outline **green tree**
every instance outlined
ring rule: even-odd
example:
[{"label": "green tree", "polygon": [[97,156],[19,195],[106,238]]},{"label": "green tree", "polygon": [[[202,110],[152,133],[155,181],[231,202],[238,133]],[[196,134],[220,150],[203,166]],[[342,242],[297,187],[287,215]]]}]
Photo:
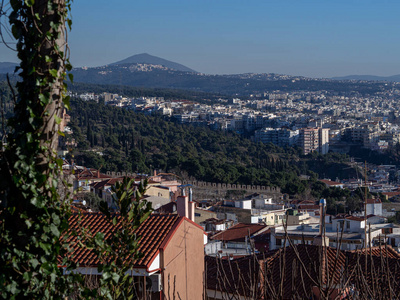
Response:
[{"label": "green tree", "polygon": [[[66,241],[61,236],[68,229],[69,199],[60,199],[57,190],[62,160],[56,159],[56,152],[59,135],[59,127],[64,106],[68,107],[68,99],[65,95],[64,79],[69,68],[66,43],[66,24],[71,25],[68,17],[70,0],[36,0],[24,1],[12,0],[9,19],[13,35],[17,42],[16,47],[20,61],[19,70],[20,81],[16,85],[18,94],[15,98],[14,116],[7,122],[10,130],[7,136],[7,143],[1,156],[0,166],[2,182],[0,187],[2,211],[0,215],[0,296],[5,299],[25,298],[30,299],[62,298],[66,296],[71,286],[70,276],[63,276],[63,270],[59,265],[68,266]],[[58,261],[60,257],[64,257],[62,262]]]},{"label": "green tree", "polygon": [[130,179],[125,177],[121,183],[117,182],[115,186],[112,188],[115,204],[118,208],[118,214],[110,214],[108,206],[106,202],[101,202],[100,211],[105,215],[107,220],[113,228],[113,233],[109,238],[105,238],[105,234],[100,232],[95,235],[92,241],[87,245],[93,248],[99,258],[100,264],[97,269],[102,275],[100,281],[101,287],[97,293],[101,298],[114,299],[134,299],[135,293],[133,282],[133,278],[130,274],[132,271],[132,262],[144,255],[138,252],[140,237],[136,235],[135,231],[147,218],[152,213],[151,202],[142,199],[147,187],[147,181],[140,183],[137,189],[134,188],[134,179]]}]

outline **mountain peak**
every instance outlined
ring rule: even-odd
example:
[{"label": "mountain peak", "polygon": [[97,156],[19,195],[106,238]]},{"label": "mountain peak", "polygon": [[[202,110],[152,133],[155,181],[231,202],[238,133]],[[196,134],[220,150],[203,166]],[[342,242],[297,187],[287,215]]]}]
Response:
[{"label": "mountain peak", "polygon": [[151,55],[147,53],[140,53],[142,54],[137,54],[129,57],[123,60],[113,63],[109,64],[112,65],[131,64],[135,64],[142,63],[147,64],[162,65],[168,68],[184,72],[192,72],[197,73],[197,72],[181,64],[174,62],[158,57]]}]

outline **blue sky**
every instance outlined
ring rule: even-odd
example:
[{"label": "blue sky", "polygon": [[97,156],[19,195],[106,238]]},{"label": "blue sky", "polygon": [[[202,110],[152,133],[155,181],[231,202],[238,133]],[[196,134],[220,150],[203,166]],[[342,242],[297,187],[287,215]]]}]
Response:
[{"label": "blue sky", "polygon": [[[183,64],[198,71],[211,74],[223,74],[253,72],[258,73],[276,73],[317,77],[326,77],[355,74],[393,75],[400,74],[400,1],[388,0],[312,0],[250,0],[244,1],[228,0],[167,0],[137,0],[133,1],[123,0],[75,0],[72,7],[73,27],[69,37],[71,52],[71,60],[74,66],[98,66],[117,61],[132,55],[144,52]],[[0,45],[0,61],[15,61],[14,55]]]}]

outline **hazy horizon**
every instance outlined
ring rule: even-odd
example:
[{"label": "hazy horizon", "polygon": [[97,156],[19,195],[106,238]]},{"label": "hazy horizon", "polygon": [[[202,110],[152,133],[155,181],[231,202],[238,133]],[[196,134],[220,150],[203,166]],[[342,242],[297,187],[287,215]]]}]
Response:
[{"label": "hazy horizon", "polygon": [[[210,74],[271,73],[316,77],[329,77],[353,75],[365,75],[388,76],[400,74],[400,41],[395,39],[400,23],[397,13],[400,6],[400,2],[360,0],[348,1],[339,0],[332,2],[283,0],[277,1],[252,1],[248,2],[232,0],[185,2],[174,0],[164,2],[159,0],[134,2],[118,0],[112,2],[103,0],[93,1],[73,1],[72,8],[73,25],[69,37],[72,64],[76,67],[88,66],[89,67],[100,66],[118,61],[139,53],[146,53],[184,65],[199,72]],[[17,61],[15,54],[0,44],[0,62]]]}]

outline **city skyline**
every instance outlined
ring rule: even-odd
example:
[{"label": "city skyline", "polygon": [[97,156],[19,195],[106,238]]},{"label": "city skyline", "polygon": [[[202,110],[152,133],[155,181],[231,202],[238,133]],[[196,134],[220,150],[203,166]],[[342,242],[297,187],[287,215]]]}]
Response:
[{"label": "city skyline", "polygon": [[[327,77],[351,75],[356,74],[386,76],[400,74],[400,61],[397,54],[400,49],[400,41],[395,39],[400,22],[397,13],[400,3],[393,1],[337,1],[328,3],[315,1],[253,1],[249,3],[241,1],[214,1],[186,2],[174,0],[166,2],[158,1],[137,1],[133,3],[119,0],[112,2],[100,0],[98,1],[77,1],[72,4],[73,25],[69,37],[72,64],[76,67],[84,66],[93,67],[115,62],[135,54],[146,53],[179,63],[200,72],[208,74],[261,73],[273,73],[314,77]],[[18,61],[14,53],[1,44],[0,49],[0,61]]]}]

